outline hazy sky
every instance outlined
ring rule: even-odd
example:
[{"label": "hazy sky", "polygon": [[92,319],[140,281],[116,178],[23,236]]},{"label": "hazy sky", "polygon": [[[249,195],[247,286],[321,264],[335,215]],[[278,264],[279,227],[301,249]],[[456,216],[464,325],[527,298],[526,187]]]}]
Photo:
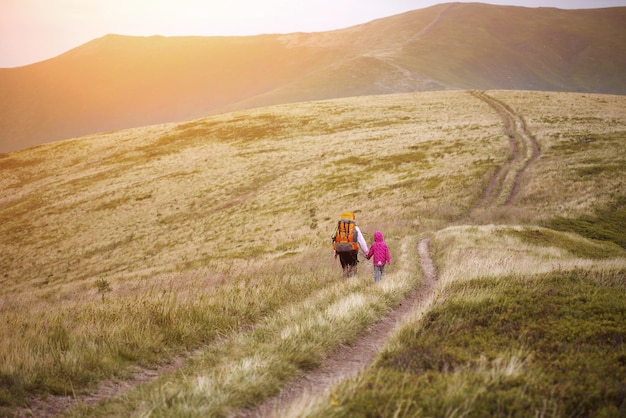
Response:
[{"label": "hazy sky", "polygon": [[[50,58],[98,37],[111,33],[127,35],[163,35],[167,36],[186,35],[214,36],[323,31],[342,28],[411,10],[420,9],[449,1],[414,0],[174,0],[0,0],[0,67],[12,67],[28,64]],[[556,7],[569,9],[626,6],[626,0],[525,0],[491,1],[487,0],[483,3],[532,7]]]}]

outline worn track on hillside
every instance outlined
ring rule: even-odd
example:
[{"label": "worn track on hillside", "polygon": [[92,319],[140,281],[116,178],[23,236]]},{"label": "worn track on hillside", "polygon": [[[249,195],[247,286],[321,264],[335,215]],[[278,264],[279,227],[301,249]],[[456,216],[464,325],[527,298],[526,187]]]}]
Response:
[{"label": "worn track on hillside", "polygon": [[[112,398],[140,384],[153,381],[160,376],[166,373],[173,372],[183,366],[186,356],[177,356],[170,363],[155,369],[148,369],[140,367],[136,367],[136,371],[129,380],[109,380],[101,382],[93,393],[89,394],[75,394],[72,396],[52,395],[48,396],[44,399],[41,398],[31,399],[29,407],[20,409],[16,412],[15,417],[35,417],[39,418],[48,417],[55,417],[78,405],[88,406],[97,404],[101,400]],[[186,357],[199,354],[199,349],[195,352]]]},{"label": "worn track on hillside", "polygon": [[453,88],[453,87],[437,81],[430,79],[419,74],[392,59],[394,55],[411,44],[419,41],[430,33],[435,28],[439,25],[448,11],[456,4],[450,3],[438,13],[436,17],[418,33],[401,43],[400,45],[393,49],[389,49],[379,53],[371,55],[397,70],[405,76],[408,80],[412,80],[424,83],[430,83],[438,85],[443,89]]},{"label": "worn track on hillside", "polygon": [[511,149],[511,159],[497,170],[490,180],[485,193],[477,206],[479,208],[511,205],[519,192],[524,174],[530,165],[539,158],[540,150],[537,141],[529,132],[524,118],[513,110],[509,105],[481,91],[471,91],[470,94],[488,104],[502,119],[505,135],[509,138]]},{"label": "worn track on hillside", "polygon": [[455,3],[450,3],[442,10],[439,13],[433,21],[432,21],[426,26],[417,34],[411,38],[406,41],[404,46],[405,46],[411,43],[419,40],[431,32],[442,20],[445,15],[452,7],[456,5]]},{"label": "worn track on hillside", "polygon": [[366,368],[390,337],[397,327],[401,325],[409,315],[419,309],[423,309],[431,304],[437,278],[437,273],[430,254],[428,239],[422,239],[418,245],[418,249],[423,275],[422,283],[400,302],[397,307],[390,311],[369,329],[367,333],[356,341],[353,345],[343,346],[334,353],[318,368],[312,371],[302,378],[290,383],[280,393],[254,409],[240,412],[236,417],[280,417],[285,409],[294,402],[304,396],[310,396],[323,393],[342,380],[353,377]]}]

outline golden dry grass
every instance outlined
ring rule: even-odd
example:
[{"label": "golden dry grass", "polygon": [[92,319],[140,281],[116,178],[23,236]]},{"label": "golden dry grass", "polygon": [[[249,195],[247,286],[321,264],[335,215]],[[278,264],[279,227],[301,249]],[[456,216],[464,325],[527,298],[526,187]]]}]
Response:
[{"label": "golden dry grass", "polygon": [[47,282],[47,286],[106,276],[114,280],[196,268],[225,259],[265,257],[271,259],[317,246],[328,238],[337,212],[349,207],[358,212],[363,229],[371,233],[370,224],[402,221],[417,226],[422,213],[437,212],[445,205],[451,213],[464,210],[478,196],[483,185],[475,180],[506,157],[506,144],[499,136],[498,119],[487,112],[484,105],[461,92],[354,99],[279,107],[210,118],[179,125],[165,125],[84,138],[9,154],[0,164],[14,166],[2,171],[2,263],[8,287]]},{"label": "golden dry grass", "polygon": [[[155,364],[254,325],[278,308],[300,303],[307,295],[332,286],[339,273],[330,252],[330,237],[337,214],[352,209],[369,242],[374,231],[381,229],[397,254],[401,240],[433,233],[455,222],[461,225],[438,232],[439,241],[453,241],[440,266],[442,282],[463,273],[468,277],[524,271],[535,273],[556,268],[607,268],[624,263],[619,248],[583,241],[580,251],[613,251],[611,260],[592,260],[570,253],[580,238],[563,232],[554,239],[567,241],[569,248],[520,244],[518,235],[528,232],[527,225],[507,229],[491,223],[533,224],[560,215],[589,214],[623,198],[624,159],[623,142],[626,137],[626,101],[623,97],[511,91],[488,92],[523,116],[540,145],[541,155],[526,171],[520,192],[512,206],[483,208],[470,217],[496,170],[512,157],[499,116],[484,102],[464,91],[364,97],[278,106],[205,118],[179,124],[160,125],[69,140],[0,156],[0,334],[12,336],[1,341],[0,372],[5,376],[33,377],[44,364],[62,364],[69,376],[90,367],[84,354],[112,344],[109,361],[121,364],[78,383],[79,391],[108,376],[123,376],[129,365]],[[325,301],[320,308],[339,321],[358,312],[359,296],[339,303]],[[214,331],[198,332],[214,306],[220,308]],[[149,358],[137,358],[129,348],[145,343],[155,349]],[[68,378],[60,377],[60,382],[37,388],[43,391],[61,391]],[[277,335],[298,334],[301,328],[280,328]],[[382,292],[371,303],[393,304]],[[209,380],[204,376],[188,387],[207,387]],[[267,359],[249,358],[249,364],[266,365]],[[109,284],[111,291],[100,293],[97,282]],[[362,267],[361,279],[372,272]],[[467,226],[469,219],[484,226]]]},{"label": "golden dry grass", "polygon": [[622,196],[626,186],[624,182],[623,169],[626,164],[626,153],[620,150],[626,140],[626,107],[623,96],[583,94],[516,92],[512,94],[500,91],[493,93],[494,97],[502,99],[524,117],[530,130],[540,145],[541,155],[538,161],[530,167],[520,198],[516,206],[535,211],[544,216],[575,216],[592,213],[595,208],[610,204]]}]

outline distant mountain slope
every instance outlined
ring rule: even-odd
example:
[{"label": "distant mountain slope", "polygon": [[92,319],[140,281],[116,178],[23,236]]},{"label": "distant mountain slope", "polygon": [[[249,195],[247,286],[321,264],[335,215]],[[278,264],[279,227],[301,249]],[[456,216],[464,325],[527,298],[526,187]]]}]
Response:
[{"label": "distant mountain slope", "polygon": [[134,37],[111,35],[95,40],[50,60],[23,67],[0,70],[0,153],[85,134],[170,121],[179,121],[226,111],[282,103],[385,93],[455,89],[491,89],[504,88],[626,94],[626,31],[622,28],[626,17],[626,7],[588,10],[568,10],[495,6],[476,3],[449,3],[410,12],[337,31],[244,37]]}]

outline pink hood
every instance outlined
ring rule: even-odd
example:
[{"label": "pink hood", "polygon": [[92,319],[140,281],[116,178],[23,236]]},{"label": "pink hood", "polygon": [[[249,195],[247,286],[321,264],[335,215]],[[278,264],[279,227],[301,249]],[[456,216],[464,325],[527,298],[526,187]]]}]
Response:
[{"label": "pink hood", "polygon": [[370,246],[368,254],[366,256],[367,259],[370,259],[373,255],[374,261],[373,259],[374,265],[382,265],[389,264],[391,260],[389,250],[384,240],[383,233],[377,230],[374,234],[374,243]]}]

